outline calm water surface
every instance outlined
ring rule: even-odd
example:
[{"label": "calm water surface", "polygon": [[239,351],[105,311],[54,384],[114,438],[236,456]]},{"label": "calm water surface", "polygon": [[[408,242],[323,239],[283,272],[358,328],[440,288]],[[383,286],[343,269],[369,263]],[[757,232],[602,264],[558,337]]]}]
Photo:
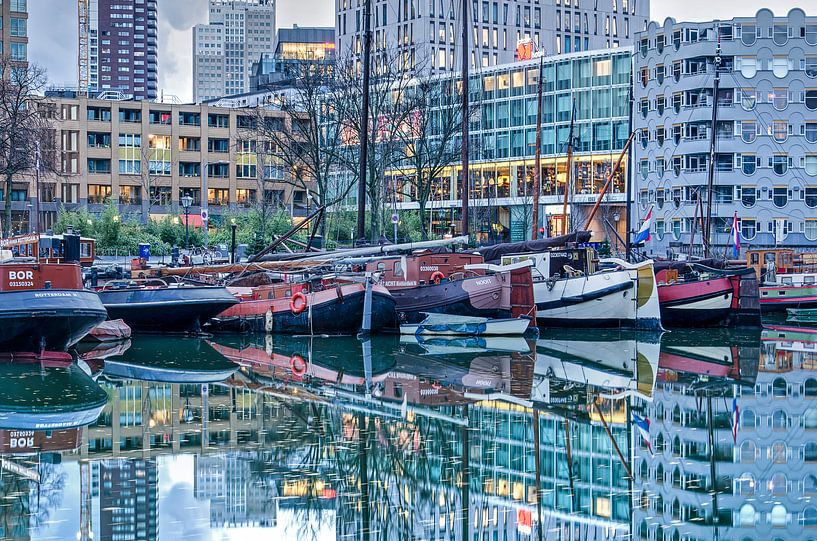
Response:
[{"label": "calm water surface", "polygon": [[[572,539],[706,540],[711,539],[817,539],[817,334],[809,329],[781,328],[745,332],[704,330],[645,335],[585,331],[546,333],[538,339],[453,340],[375,339],[220,336],[207,340],[136,336],[131,343],[82,348],[75,364],[0,363],[0,539],[119,540],[390,539],[513,540]],[[650,420],[649,430],[638,429],[637,419]]]}]

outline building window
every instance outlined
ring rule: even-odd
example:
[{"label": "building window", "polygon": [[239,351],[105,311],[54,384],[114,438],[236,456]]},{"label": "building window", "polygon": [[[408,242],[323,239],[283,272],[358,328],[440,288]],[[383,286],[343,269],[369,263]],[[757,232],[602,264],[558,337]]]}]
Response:
[{"label": "building window", "polygon": [[753,219],[740,219],[740,232],[743,239],[747,240],[751,240],[755,238],[757,231],[757,222]]},{"label": "building window", "polygon": [[788,166],[788,159],[787,155],[776,155],[771,158],[771,166],[774,172],[778,175],[783,175],[787,172]]},{"label": "building window", "polygon": [[776,207],[780,208],[784,207],[787,203],[787,194],[788,190],[787,187],[773,187],[773,202]]},{"label": "building window", "polygon": [[208,205],[217,206],[225,206],[229,204],[229,189],[213,188],[208,188]]},{"label": "building window", "polygon": [[25,61],[27,58],[27,45],[24,43],[20,43],[12,42],[10,46],[10,56],[13,61]]},{"label": "building window", "polygon": [[256,190],[252,189],[244,189],[240,188],[236,190],[236,202],[239,206],[250,207],[256,203]]},{"label": "building window", "polygon": [[817,77],[817,56],[807,56],[804,61],[804,70],[807,76],[813,78]]},{"label": "building window", "polygon": [[10,0],[10,10],[14,12],[27,12],[27,0]]},{"label": "building window", "polygon": [[738,57],[737,62],[741,73],[744,77],[748,78],[752,78],[756,75],[757,71],[757,59],[754,57]]},{"label": "building window", "polygon": [[141,186],[129,186],[125,185],[120,187],[119,203],[123,205],[141,205],[142,201],[141,194]]},{"label": "building window", "polygon": [[774,24],[773,27],[773,40],[775,44],[779,45],[783,45],[787,42],[788,38],[788,29],[787,25],[783,24]]},{"label": "building window", "polygon": [[749,143],[753,142],[756,138],[757,132],[757,123],[753,121],[743,121],[740,123],[741,133],[741,137],[744,142]]},{"label": "building window", "polygon": [[779,110],[783,110],[787,107],[788,101],[788,89],[774,89],[769,95],[769,100],[773,105],[775,109]]},{"label": "building window", "polygon": [[151,205],[156,206],[170,206],[172,199],[172,188],[165,186],[150,186],[150,197]]},{"label": "building window", "polygon": [[753,25],[744,24],[739,27],[741,35],[741,40],[744,45],[752,45],[756,42],[757,36],[757,27]]},{"label": "building window", "polygon": [[749,186],[749,187],[743,186],[740,190],[741,201],[744,206],[748,208],[752,207],[756,204],[757,198],[757,190],[753,187]]},{"label": "building window", "polygon": [[88,173],[93,174],[107,174],[111,172],[111,159],[101,159],[89,158],[87,161]]},{"label": "building window", "polygon": [[772,135],[776,142],[783,142],[787,139],[788,135],[788,131],[789,127],[787,121],[773,121],[771,128]]},{"label": "building window", "polygon": [[804,157],[804,168],[807,175],[813,176],[817,175],[817,155],[808,155]]},{"label": "building window", "polygon": [[10,32],[12,37],[27,37],[27,20],[19,18],[11,17]]},{"label": "building window", "polygon": [[755,155],[751,155],[743,154],[741,158],[741,168],[744,175],[750,176],[755,173],[757,166],[757,159]]},{"label": "building window", "polygon": [[171,112],[167,111],[154,111],[152,109],[149,113],[149,123],[151,124],[170,125],[172,120]]},{"label": "building window", "polygon": [[106,204],[111,196],[111,186],[94,184],[88,184],[88,204]]},{"label": "building window", "polygon": [[810,110],[817,110],[817,89],[811,89],[805,91],[805,106]]},{"label": "building window", "polygon": [[774,57],[772,61],[772,71],[776,78],[785,78],[789,71],[789,61],[788,57]]},{"label": "building window", "polygon": [[804,232],[805,236],[808,240],[813,241],[817,240],[817,220],[813,219],[806,219],[804,226]]},{"label": "building window", "polygon": [[817,122],[805,122],[804,133],[805,139],[810,143],[817,143]]}]

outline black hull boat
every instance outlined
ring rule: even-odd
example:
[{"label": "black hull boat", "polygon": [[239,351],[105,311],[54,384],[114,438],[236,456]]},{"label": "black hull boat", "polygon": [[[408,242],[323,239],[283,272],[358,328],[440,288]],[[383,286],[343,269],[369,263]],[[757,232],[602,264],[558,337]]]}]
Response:
[{"label": "black hull boat", "polygon": [[63,351],[77,342],[107,317],[107,313],[96,293],[78,290],[62,290],[49,289],[45,290],[0,291],[0,350],[5,351],[32,352],[47,351]]},{"label": "black hull boat", "polygon": [[[289,297],[266,299],[244,300],[212,319],[207,326],[208,330],[231,332],[243,332],[252,331],[300,335],[319,334],[342,335],[354,335],[360,330],[364,311],[365,285],[350,283],[305,294],[306,304],[301,311],[292,311]],[[392,324],[394,320],[395,300],[384,287],[374,284],[372,292],[371,330],[376,331]],[[288,291],[292,286],[284,285]]]},{"label": "black hull boat", "polygon": [[394,326],[399,327],[399,324],[417,324],[423,321],[428,313],[432,313],[474,317],[501,318],[512,318],[510,307],[503,309],[493,302],[495,296],[500,295],[502,285],[498,280],[494,281],[489,277],[483,277],[478,280],[487,282],[481,292],[469,292],[466,288],[469,284],[475,282],[474,278],[451,282],[446,282],[436,285],[429,285],[419,288],[396,290],[391,291],[396,303],[398,322]]},{"label": "black hull boat", "polygon": [[224,287],[212,286],[171,286],[129,285],[119,286],[115,283],[109,284],[98,292],[99,296],[108,313],[109,319],[121,319],[135,331],[183,332],[198,331],[205,322],[238,302],[236,298]]}]

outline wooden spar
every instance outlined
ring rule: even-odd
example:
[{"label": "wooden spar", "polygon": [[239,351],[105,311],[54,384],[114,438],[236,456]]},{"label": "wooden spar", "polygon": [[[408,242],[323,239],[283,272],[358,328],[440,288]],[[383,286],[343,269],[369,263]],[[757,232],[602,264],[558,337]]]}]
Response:
[{"label": "wooden spar", "polygon": [[635,133],[632,131],[622,150],[614,167],[611,171],[605,183],[602,188],[586,222],[584,229],[589,230],[592,221],[600,205],[602,200],[610,186],[612,182],[613,178],[620,168],[621,163],[633,140]]},{"label": "wooden spar", "polygon": [[360,122],[361,129],[359,138],[360,142],[359,159],[359,173],[357,191],[357,240],[362,241],[365,237],[365,213],[366,205],[369,132],[369,94],[371,43],[371,6],[372,0],[364,0],[363,64],[362,85],[362,98]]},{"label": "wooden spar", "polygon": [[619,459],[625,470],[629,478],[632,480],[633,476],[630,468],[622,452],[614,438],[607,422],[603,415],[603,414],[596,401],[594,399],[593,404],[598,414],[608,436],[617,454]]},{"label": "wooden spar", "polygon": [[540,58],[540,62],[537,89],[537,115],[536,119],[535,156],[533,184],[532,219],[532,240],[538,239],[539,205],[539,198],[541,182],[541,141],[542,119],[543,78],[543,64],[544,54]]},{"label": "wooden spar", "polygon": [[699,216],[698,212],[701,207],[700,197],[700,193],[698,191],[698,196],[696,199],[696,204],[694,216],[691,227],[690,243],[688,249],[688,257],[692,258],[692,253],[694,241],[696,233],[696,229],[698,217]]},{"label": "wooden spar", "polygon": [[713,96],[710,145],[707,190],[707,197],[706,218],[704,225],[703,239],[705,244],[705,255],[710,258],[711,236],[712,206],[714,191],[714,177],[716,153],[718,109],[718,97],[720,78],[721,52],[720,43],[720,36],[718,33],[718,39],[716,51],[713,61],[715,71],[713,85]]},{"label": "wooden spar", "polygon": [[283,242],[287,240],[297,232],[308,224],[317,216],[323,216],[324,206],[320,206],[312,213],[299,223],[294,226],[288,231],[279,237],[263,250],[260,252],[251,256],[248,260],[248,262],[254,262],[263,256],[271,252]]},{"label": "wooden spar", "polygon": [[572,163],[574,123],[575,119],[575,103],[574,101],[572,110],[570,127],[569,131],[567,153],[567,162],[565,186],[564,191],[563,214],[562,234],[565,235],[568,233],[568,218],[567,211],[571,177]]},{"label": "wooden spar", "polygon": [[461,75],[462,79],[461,96],[461,129],[462,133],[461,152],[462,169],[461,188],[461,213],[462,235],[469,236],[469,203],[470,191],[469,168],[469,78],[468,70],[469,58],[469,37],[470,27],[468,23],[468,0],[462,0],[462,43],[461,47],[462,57]]},{"label": "wooden spar", "polygon": [[190,267],[163,268],[159,269],[159,276],[182,276],[190,274],[232,273],[251,271],[273,270],[288,271],[295,269],[309,269],[323,266],[350,258],[386,256],[393,252],[409,251],[450,245],[467,243],[468,238],[463,236],[447,239],[390,245],[376,246],[325,253],[307,254],[301,259],[282,261],[258,261],[241,264],[228,264]]}]

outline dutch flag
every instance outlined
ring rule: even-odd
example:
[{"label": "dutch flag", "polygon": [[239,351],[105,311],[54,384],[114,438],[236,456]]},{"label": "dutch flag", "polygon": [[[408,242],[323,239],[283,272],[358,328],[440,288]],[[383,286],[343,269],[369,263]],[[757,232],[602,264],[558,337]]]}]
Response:
[{"label": "dutch flag", "polygon": [[731,233],[733,245],[733,256],[738,259],[740,252],[740,234],[737,213],[736,210],[733,217]]},{"label": "dutch flag", "polygon": [[732,428],[733,442],[736,443],[737,434],[739,425],[740,416],[736,398],[733,398],[732,409]]},{"label": "dutch flag", "polygon": [[634,412],[632,414],[633,420],[640,433],[644,440],[647,448],[651,455],[654,455],[653,449],[651,445],[650,432],[650,423],[649,419],[641,417]]},{"label": "dutch flag", "polygon": [[637,244],[642,244],[651,239],[650,232],[652,219],[652,215],[653,207],[651,206],[640,228],[637,233],[634,243]]}]

